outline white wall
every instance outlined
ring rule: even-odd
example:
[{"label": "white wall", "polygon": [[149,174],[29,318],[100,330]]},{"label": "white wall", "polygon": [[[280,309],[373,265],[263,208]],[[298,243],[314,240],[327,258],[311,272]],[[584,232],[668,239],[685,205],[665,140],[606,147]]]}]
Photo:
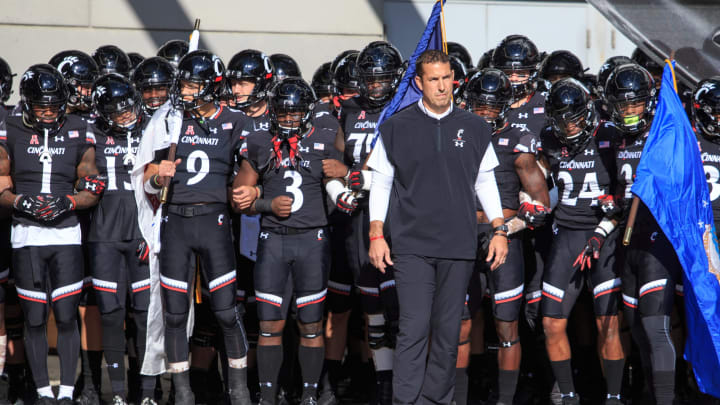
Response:
[{"label": "white wall", "polygon": [[[605,18],[587,3],[569,3],[534,1],[505,1],[449,0],[445,5],[445,20],[447,40],[463,44],[470,51],[475,63],[485,51],[495,46],[508,34],[523,34],[532,39],[541,51],[568,50],[576,54],[591,72],[596,73],[604,60],[613,55],[630,55],[635,47],[628,39],[614,29]],[[384,11],[387,38],[399,48],[404,57],[409,58],[413,51],[434,5],[435,0],[385,0]],[[417,30],[418,20],[422,21],[421,29]],[[414,30],[407,30],[407,26],[412,26]]]}]

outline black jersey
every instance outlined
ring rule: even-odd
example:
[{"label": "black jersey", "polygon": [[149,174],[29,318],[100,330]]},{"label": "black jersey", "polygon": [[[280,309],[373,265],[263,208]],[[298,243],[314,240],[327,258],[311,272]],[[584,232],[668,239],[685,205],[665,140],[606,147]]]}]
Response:
[{"label": "black jersey", "polygon": [[507,126],[493,134],[492,141],[499,165],[494,170],[503,209],[508,209],[517,210],[519,207],[519,192],[521,188],[521,183],[514,163],[521,153],[536,153],[537,139],[533,132],[521,131],[518,127]]},{"label": "black jersey", "polygon": [[537,136],[546,125],[545,104],[547,93],[536,91],[527,103],[517,108],[511,108],[507,113],[507,119],[511,126],[517,128],[523,133],[531,132]]},{"label": "black jersey", "polygon": [[96,144],[96,165],[100,174],[107,176],[107,181],[104,193],[98,204],[94,209],[88,237],[89,242],[126,241],[142,238],[139,228],[137,209],[130,175],[133,168],[142,130],[147,124],[148,120],[143,120],[139,129],[121,137],[111,131],[104,131],[96,126],[92,127]]},{"label": "black jersey", "polygon": [[[41,162],[39,158],[44,149],[44,133],[24,125],[22,116],[9,116],[5,122],[0,125],[0,143],[7,150],[11,163],[11,172],[16,194],[61,196],[74,194],[74,185],[77,179],[77,167],[87,149],[92,147],[92,133],[88,131],[88,124],[77,116],[67,115],[61,129],[48,137],[48,148],[53,160],[48,163]],[[58,228],[73,226],[78,223],[76,212],[71,213],[54,221],[51,225]],[[15,212],[13,214],[14,222],[29,225],[48,225],[45,221],[41,223],[33,217]]]},{"label": "black jersey", "polygon": [[286,142],[279,147],[283,158],[278,166],[274,146],[274,136],[268,131],[258,131],[249,134],[245,141],[244,156],[260,176],[259,182],[263,187],[263,198],[272,199],[282,194],[293,198],[291,213],[287,218],[278,218],[271,214],[262,216],[261,226],[269,228],[283,226],[294,228],[312,228],[324,226],[328,224],[323,183],[325,176],[322,170],[322,159],[340,159],[340,153],[334,146],[336,132],[325,128],[312,128],[297,144],[297,157],[295,167],[291,165]]},{"label": "black jersey", "polygon": [[616,138],[615,128],[610,123],[600,123],[592,136],[588,139],[587,144],[573,155],[556,138],[551,127],[544,128],[541,134],[544,154],[547,158],[551,168],[553,179],[558,188],[559,200],[557,207],[553,210],[555,221],[559,225],[573,229],[585,229],[594,228],[604,216],[597,202],[597,197],[606,194],[614,194],[616,189],[616,170],[614,148],[614,142]]},{"label": "black jersey", "polygon": [[[176,172],[169,187],[168,202],[172,204],[227,203],[227,187],[231,184],[236,155],[240,150],[243,129],[247,123],[247,116],[220,106],[214,116],[200,120],[186,115],[183,120],[176,151],[176,159],[181,159],[181,163],[176,168]],[[156,152],[156,161],[167,159],[167,149]]]},{"label": "black jersey", "polygon": [[617,187],[616,194],[621,198],[627,200],[625,206],[630,207],[629,201],[632,197],[631,188],[634,183],[637,170],[647,138],[648,132],[634,138],[623,137],[621,133],[617,132],[615,145],[617,176]]},{"label": "black jersey", "polygon": [[318,102],[315,107],[313,120],[313,124],[315,127],[331,129],[332,130],[337,131],[340,126],[337,117],[334,105],[329,102]]},{"label": "black jersey", "polygon": [[362,165],[367,159],[368,154],[370,153],[377,123],[381,113],[382,109],[369,110],[364,108],[360,102],[360,98],[356,97],[342,102],[342,112],[340,120],[340,124],[344,133],[345,142],[344,155],[344,160],[345,164],[352,167]]},{"label": "black jersey", "polygon": [[[716,224],[720,222],[720,140],[714,141],[698,133],[697,139],[700,150],[701,158],[708,185],[713,212]],[[716,225],[716,230],[720,228]]]},{"label": "black jersey", "polygon": [[94,124],[96,122],[97,116],[92,110],[88,111],[83,111],[77,110],[70,113],[73,115],[77,116],[90,124]]}]

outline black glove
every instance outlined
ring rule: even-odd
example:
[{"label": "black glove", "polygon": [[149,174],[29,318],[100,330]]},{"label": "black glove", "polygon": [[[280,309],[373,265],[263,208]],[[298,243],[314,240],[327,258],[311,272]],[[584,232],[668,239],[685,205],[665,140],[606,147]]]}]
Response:
[{"label": "black glove", "polygon": [[530,202],[523,202],[519,207],[517,214],[517,216],[525,221],[530,229],[544,225],[547,218],[550,213],[550,210],[540,204],[534,204]]},{"label": "black glove", "polygon": [[603,212],[607,218],[613,218],[617,216],[622,213],[622,208],[615,200],[613,195],[606,194],[597,197],[598,204]]},{"label": "black glove", "polygon": [[13,204],[13,208],[17,211],[37,218],[37,211],[43,203],[37,197],[20,194],[16,196]]},{"label": "black glove", "polygon": [[358,202],[355,197],[352,193],[348,191],[344,191],[337,196],[336,205],[339,210],[349,215],[357,208]]},{"label": "black glove", "polygon": [[90,175],[80,179],[79,178],[76,188],[77,191],[87,191],[94,195],[101,195],[104,191],[106,186],[107,180],[107,176],[101,175]]},{"label": "black glove", "polygon": [[353,191],[361,191],[365,183],[365,178],[363,174],[362,170],[357,169],[357,170],[353,169],[349,174],[347,183],[349,188]]},{"label": "black glove", "polygon": [[596,230],[587,242],[582,252],[578,256],[573,264],[573,267],[580,265],[580,270],[582,271],[586,268],[590,269],[591,265],[591,259],[599,259],[601,249],[607,236],[600,231]]},{"label": "black glove", "polygon": [[136,252],[137,256],[141,263],[146,264],[150,263],[149,262],[150,248],[146,241],[143,239],[139,244],[136,250]]},{"label": "black glove", "polygon": [[70,196],[64,196],[54,197],[50,195],[37,197],[43,202],[37,211],[37,219],[48,222],[52,221],[66,214],[75,209],[75,200]]},{"label": "black glove", "polygon": [[525,302],[525,308],[524,312],[526,321],[531,330],[535,330],[540,308],[541,299],[534,299]]}]

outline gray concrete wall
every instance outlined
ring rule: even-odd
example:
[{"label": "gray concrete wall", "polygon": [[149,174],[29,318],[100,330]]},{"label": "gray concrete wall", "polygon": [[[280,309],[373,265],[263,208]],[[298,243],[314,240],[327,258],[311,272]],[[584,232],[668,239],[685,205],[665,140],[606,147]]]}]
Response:
[{"label": "gray concrete wall", "polygon": [[17,79],[27,67],[35,63],[45,63],[57,52],[68,49],[77,49],[90,53],[99,46],[107,44],[117,45],[127,52],[137,52],[147,57],[154,55],[160,45],[170,39],[187,39],[195,18],[201,18],[201,46],[216,53],[226,61],[241,49],[254,48],[268,53],[287,53],[298,61],[304,77],[309,80],[315,70],[321,63],[332,60],[341,50],[361,48],[370,41],[383,39],[383,0],[212,0],[63,0],[2,0],[0,7],[0,35],[2,39],[1,55],[18,75],[13,86],[15,92],[10,102],[17,101]]}]

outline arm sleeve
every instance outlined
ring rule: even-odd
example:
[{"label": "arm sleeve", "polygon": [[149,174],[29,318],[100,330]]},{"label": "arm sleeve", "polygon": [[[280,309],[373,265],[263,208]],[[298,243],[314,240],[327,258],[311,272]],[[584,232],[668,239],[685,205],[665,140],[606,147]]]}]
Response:
[{"label": "arm sleeve", "polygon": [[498,164],[497,158],[491,144],[489,145],[481,162],[477,178],[475,184],[475,190],[478,198],[488,219],[491,221],[496,218],[503,218],[502,206],[498,189],[494,173],[494,169]]},{"label": "arm sleeve", "polygon": [[379,138],[368,160],[368,166],[374,171],[371,182],[369,201],[369,217],[370,221],[380,221],[385,222],[389,205],[390,194],[394,176],[394,166],[389,162],[382,139],[383,138]]}]

